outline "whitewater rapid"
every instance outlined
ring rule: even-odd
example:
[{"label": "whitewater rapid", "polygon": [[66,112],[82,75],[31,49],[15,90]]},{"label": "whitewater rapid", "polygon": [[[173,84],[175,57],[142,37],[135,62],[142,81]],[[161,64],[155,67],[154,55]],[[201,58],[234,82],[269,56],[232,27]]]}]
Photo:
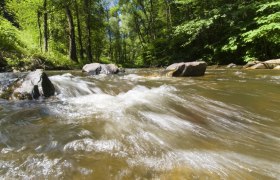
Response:
[{"label": "whitewater rapid", "polygon": [[[166,178],[215,178],[224,179],[233,178],[237,179],[252,178],[280,178],[280,157],[279,153],[280,145],[280,127],[275,116],[280,113],[271,107],[275,113],[268,117],[265,112],[257,112],[252,110],[250,100],[247,105],[242,106],[235,100],[240,92],[237,87],[222,91],[227,86],[232,86],[232,84],[219,85],[220,78],[212,79],[206,81],[202,78],[180,78],[176,79],[157,76],[146,76],[139,73],[120,76],[98,76],[92,77],[76,76],[69,73],[61,75],[55,75],[50,77],[56,89],[56,96],[50,99],[29,103],[24,102],[18,103],[1,101],[0,140],[0,178],[13,178],[34,179],[42,177],[57,178],[78,177],[114,178],[121,179],[126,177]],[[235,83],[246,83],[250,81],[246,73],[233,72]],[[269,83],[275,86],[278,76],[272,76]],[[251,99],[252,94],[245,91],[241,96]],[[263,89],[259,89],[253,96],[257,96]],[[253,79],[253,85],[258,81],[258,77]],[[278,104],[280,99],[273,99]],[[274,94],[274,88],[269,94]],[[226,100],[221,100],[222,95]]]}]

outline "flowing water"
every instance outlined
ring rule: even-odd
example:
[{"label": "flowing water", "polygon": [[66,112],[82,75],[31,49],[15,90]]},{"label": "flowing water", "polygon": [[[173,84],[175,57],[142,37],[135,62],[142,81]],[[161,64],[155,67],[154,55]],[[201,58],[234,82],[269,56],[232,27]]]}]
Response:
[{"label": "flowing water", "polygon": [[206,75],[202,77],[174,78],[158,76],[159,69],[129,69],[124,75],[87,77],[77,72],[66,73],[60,72],[49,72],[50,78],[56,87],[57,95],[47,100],[31,101],[12,101],[0,100],[0,179],[40,179],[44,178],[53,179],[280,179],[280,72],[271,70],[264,71],[260,70],[251,71],[219,69],[208,69]]}]

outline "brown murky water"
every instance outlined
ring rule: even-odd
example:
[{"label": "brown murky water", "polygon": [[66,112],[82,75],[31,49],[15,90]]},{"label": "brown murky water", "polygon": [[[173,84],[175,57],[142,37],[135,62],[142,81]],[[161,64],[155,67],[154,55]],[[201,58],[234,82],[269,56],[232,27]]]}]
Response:
[{"label": "brown murky water", "polygon": [[57,89],[56,97],[46,100],[35,101],[9,102],[0,99],[0,179],[40,179],[44,178],[53,179],[280,179],[280,71],[266,70],[245,71],[236,69],[208,69],[206,75],[202,77],[180,78],[158,77],[158,69],[129,69],[126,74],[117,76],[107,76],[85,77],[78,73],[72,72],[73,75],[53,72],[51,78]]}]

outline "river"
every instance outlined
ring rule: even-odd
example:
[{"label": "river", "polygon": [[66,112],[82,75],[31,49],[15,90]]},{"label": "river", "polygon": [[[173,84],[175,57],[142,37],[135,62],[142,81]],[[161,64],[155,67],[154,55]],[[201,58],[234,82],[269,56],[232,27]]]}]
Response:
[{"label": "river", "polygon": [[159,69],[128,69],[124,75],[86,77],[78,72],[47,72],[57,91],[57,96],[45,100],[31,101],[12,101],[0,100],[0,179],[155,179],[280,179],[280,71],[268,70],[214,69],[209,68],[205,76],[199,77],[175,78],[159,76]]}]

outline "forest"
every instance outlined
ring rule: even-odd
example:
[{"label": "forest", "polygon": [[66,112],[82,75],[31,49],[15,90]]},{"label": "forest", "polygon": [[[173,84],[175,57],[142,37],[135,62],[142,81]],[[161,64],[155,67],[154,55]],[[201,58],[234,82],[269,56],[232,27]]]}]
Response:
[{"label": "forest", "polygon": [[280,57],[280,1],[276,0],[177,0],[82,0],[0,0],[0,67],[22,67],[39,60],[44,63],[51,64],[55,67],[61,67],[76,68],[90,62],[114,63],[123,67],[161,67],[176,62],[186,61],[203,60],[210,64],[227,64],[232,63],[243,64],[249,61],[271,59]]}]

